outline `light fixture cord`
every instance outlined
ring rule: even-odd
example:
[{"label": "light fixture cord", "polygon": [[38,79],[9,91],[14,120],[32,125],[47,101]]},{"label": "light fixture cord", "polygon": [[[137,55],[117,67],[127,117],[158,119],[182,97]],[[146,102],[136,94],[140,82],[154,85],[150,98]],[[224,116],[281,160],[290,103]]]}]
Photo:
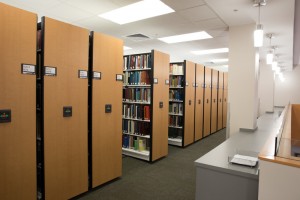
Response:
[{"label": "light fixture cord", "polygon": [[260,24],[260,10],[261,4],[259,2],[259,12],[258,21],[259,23],[257,24]]}]

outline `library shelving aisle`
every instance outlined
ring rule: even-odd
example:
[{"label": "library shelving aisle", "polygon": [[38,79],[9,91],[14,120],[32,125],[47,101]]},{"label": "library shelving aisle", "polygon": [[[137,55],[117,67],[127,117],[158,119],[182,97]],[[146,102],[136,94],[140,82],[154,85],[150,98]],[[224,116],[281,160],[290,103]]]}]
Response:
[{"label": "library shelving aisle", "polygon": [[223,87],[223,128],[225,128],[227,124],[227,105],[228,89],[228,72],[224,72]]},{"label": "library shelving aisle", "polygon": [[185,61],[180,63],[171,63],[169,71],[170,75],[169,82],[169,121],[168,142],[169,144],[183,147],[188,145],[194,142],[194,120],[190,120],[194,117],[194,96],[195,94],[193,86],[195,82],[195,63]]},{"label": "library shelving aisle", "polygon": [[43,199],[69,199],[82,193],[88,191],[88,125],[87,121],[88,117],[88,65],[89,43],[89,31],[85,29],[45,17],[42,17],[41,29],[38,33],[41,48],[39,52],[41,74],[38,78],[39,90],[38,103],[40,112],[39,137],[42,142],[39,152],[39,192]]},{"label": "library shelving aisle", "polygon": [[120,134],[122,130],[122,86],[123,74],[122,70],[123,54],[123,41],[107,35],[95,32],[91,32],[90,43],[90,67],[89,106],[89,158],[89,167],[90,189],[121,176],[122,170],[122,134]]},{"label": "library shelving aisle", "polygon": [[217,130],[217,122],[218,114],[217,116],[218,96],[218,88],[217,90],[218,84],[218,71],[216,70],[212,70],[212,74],[211,91],[211,133],[215,133]]},{"label": "library shelving aisle", "polygon": [[203,105],[204,103],[204,118],[203,127],[204,125],[203,132],[203,136],[205,137],[209,135],[210,135],[211,131],[210,129],[211,125],[211,83],[212,69],[207,67],[205,67],[205,83],[203,84],[204,90],[204,100]]},{"label": "library shelving aisle", "polygon": [[217,129],[220,130],[223,128],[223,74],[224,74],[223,72],[219,72],[218,85],[218,124]]},{"label": "library shelving aisle", "polygon": [[36,61],[36,47],[37,15],[33,13],[29,12],[0,3],[0,41],[1,45],[0,52],[1,74],[0,83],[1,98],[0,103],[0,156],[1,160],[0,165],[0,198],[4,200],[17,199],[37,199],[36,190],[36,114],[36,73],[35,69]]},{"label": "library shelving aisle", "polygon": [[199,64],[196,64],[196,83],[195,88],[196,86],[195,93],[195,136],[195,141],[202,139],[203,135],[203,115],[204,103],[203,99],[204,91],[204,83],[205,85],[204,78],[204,66]]},{"label": "library shelving aisle", "polygon": [[151,53],[131,55],[124,56],[123,69],[124,76],[123,91],[123,116],[122,125],[123,135],[122,152],[123,154],[148,161],[154,161],[167,155],[168,151],[168,85],[167,83],[168,77],[169,55],[163,53],[152,49]]}]

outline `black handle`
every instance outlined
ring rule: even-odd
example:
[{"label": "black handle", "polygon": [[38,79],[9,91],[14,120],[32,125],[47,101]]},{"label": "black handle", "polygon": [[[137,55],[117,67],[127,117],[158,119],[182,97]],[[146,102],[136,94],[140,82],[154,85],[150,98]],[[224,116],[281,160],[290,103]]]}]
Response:
[{"label": "black handle", "polygon": [[199,98],[198,103],[199,104],[201,104],[201,100]]},{"label": "black handle", "polygon": [[214,104],[215,103],[215,99],[213,99]]},{"label": "black handle", "polygon": [[191,105],[192,101],[190,99],[189,101],[189,105]]},{"label": "black handle", "polygon": [[209,100],[207,98],[207,103],[209,103]]}]

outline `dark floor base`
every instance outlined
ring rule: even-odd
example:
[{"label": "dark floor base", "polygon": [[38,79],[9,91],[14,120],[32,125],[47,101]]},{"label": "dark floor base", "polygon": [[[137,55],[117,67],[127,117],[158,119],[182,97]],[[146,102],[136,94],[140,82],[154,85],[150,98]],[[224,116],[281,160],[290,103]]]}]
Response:
[{"label": "dark floor base", "polygon": [[95,190],[77,199],[84,200],[131,200],[135,199],[144,200],[166,200],[170,199],[175,200],[191,200],[195,199],[195,187],[196,169],[194,165],[194,161],[224,141],[226,137],[226,129],[223,129],[218,132],[195,143],[185,148],[178,148],[173,146],[169,146],[169,152],[168,156],[154,163],[143,162],[143,161],[129,157],[123,157],[123,174],[121,178]]}]

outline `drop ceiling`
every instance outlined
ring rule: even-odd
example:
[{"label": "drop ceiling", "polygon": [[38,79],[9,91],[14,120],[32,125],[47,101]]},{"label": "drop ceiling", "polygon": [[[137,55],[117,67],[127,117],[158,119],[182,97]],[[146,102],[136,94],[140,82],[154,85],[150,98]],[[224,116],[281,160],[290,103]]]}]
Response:
[{"label": "drop ceiling", "polygon": [[[229,37],[228,31],[230,26],[235,26],[252,23],[256,23],[258,13],[258,9],[252,6],[252,0],[161,0],[166,4],[175,10],[176,12],[123,25],[116,24],[101,18],[98,15],[111,10],[133,3],[137,2],[137,0],[45,0],[5,0],[1,2],[17,7],[37,13],[40,17],[45,16],[76,25],[95,31],[105,33],[123,39],[125,45],[133,49],[124,51],[124,54],[131,54],[148,52],[153,49],[159,50],[170,54],[172,62],[179,62],[186,59],[195,62],[204,64],[224,71],[228,68],[215,66],[221,64],[216,64],[209,62],[214,59],[228,58],[228,53],[198,56],[190,53],[189,51],[228,47]],[[261,21],[264,25],[265,33],[272,33],[276,36],[272,41],[272,45],[278,46],[277,54],[280,65],[291,71],[293,64],[293,41],[294,19],[294,6],[295,0],[268,0],[266,5],[261,10]],[[157,40],[157,38],[194,32],[205,31],[214,38],[210,39],[172,44],[167,44],[161,41]],[[261,61],[264,62],[265,55],[269,48],[269,40],[265,38],[264,43],[264,47],[260,48]],[[135,34],[142,34],[149,37],[145,39],[137,38],[129,38],[125,36]]]}]

